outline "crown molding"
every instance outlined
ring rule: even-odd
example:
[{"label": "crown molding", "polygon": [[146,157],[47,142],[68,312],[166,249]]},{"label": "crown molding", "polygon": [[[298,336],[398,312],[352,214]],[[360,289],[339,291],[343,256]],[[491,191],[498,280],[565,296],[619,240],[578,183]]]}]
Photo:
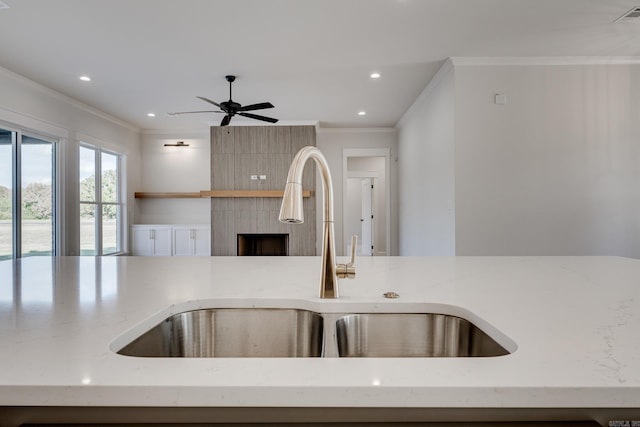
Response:
[{"label": "crown molding", "polygon": [[200,138],[198,137],[209,138],[210,136],[210,130],[208,126],[206,129],[199,130],[189,129],[143,129],[140,132],[142,136],[161,136],[179,138],[184,138],[188,137],[193,138]]},{"label": "crown molding", "polygon": [[104,112],[98,109],[59,92],[16,73],[3,67],[0,67],[0,74],[17,81],[22,84],[54,98],[102,119],[106,120],[134,132],[140,132],[140,128],[128,122]]},{"label": "crown molding", "polygon": [[[315,120],[298,120],[300,121],[292,120],[280,120],[276,123],[272,124],[267,124],[263,122],[253,120],[251,121],[241,121],[234,124],[233,120],[229,127],[244,127],[267,126],[275,126],[273,127],[282,126],[317,126],[319,122]],[[212,125],[215,127],[218,125]]]},{"label": "crown molding", "polygon": [[318,133],[396,133],[397,131],[394,127],[387,127],[355,128],[335,128],[318,128]]},{"label": "crown molding", "polygon": [[[209,136],[211,126],[212,127],[218,127],[218,125],[207,126],[201,130],[192,128],[160,129],[152,129],[154,128],[140,130],[142,135],[174,135],[178,134],[183,135],[199,136],[204,135]],[[282,120],[274,124],[267,124],[257,121],[253,122],[237,122],[237,124],[232,123],[227,127],[245,127],[268,126],[272,127],[285,126],[317,126],[319,121],[290,121]]]},{"label": "crown molding", "polygon": [[640,56],[613,56],[609,57],[571,56],[558,56],[556,57],[450,57],[449,60],[453,66],[551,66],[574,65],[629,65],[640,64]]}]

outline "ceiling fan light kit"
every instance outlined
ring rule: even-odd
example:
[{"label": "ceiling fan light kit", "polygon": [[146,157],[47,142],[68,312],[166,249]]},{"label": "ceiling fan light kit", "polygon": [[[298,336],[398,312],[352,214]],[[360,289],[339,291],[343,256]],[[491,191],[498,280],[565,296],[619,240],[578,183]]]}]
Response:
[{"label": "ceiling fan light kit", "polygon": [[211,100],[205,97],[197,96],[196,97],[219,108],[219,110],[205,110],[168,113],[170,115],[201,113],[221,113],[225,114],[219,126],[228,126],[232,117],[237,115],[257,120],[273,123],[278,122],[278,119],[250,113],[246,111],[252,111],[271,108],[275,107],[269,102],[258,103],[244,106],[232,100],[232,84],[237,77],[233,75],[228,75],[224,77],[229,83],[229,100],[224,102],[218,103]]}]

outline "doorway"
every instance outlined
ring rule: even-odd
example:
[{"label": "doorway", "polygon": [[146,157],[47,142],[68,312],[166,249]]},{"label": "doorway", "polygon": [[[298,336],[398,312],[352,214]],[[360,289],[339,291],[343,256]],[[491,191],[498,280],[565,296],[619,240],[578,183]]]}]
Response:
[{"label": "doorway", "polygon": [[56,142],[43,137],[28,135],[19,130],[0,129],[0,260],[33,256],[51,256],[56,254],[56,225],[55,216],[57,195],[56,190]]},{"label": "doorway", "polygon": [[376,188],[379,184],[379,176],[373,172],[349,171],[345,196],[345,215],[344,230],[346,249],[350,251],[351,236],[356,235],[358,236],[356,255],[361,256],[371,256],[376,255],[375,251],[376,247],[384,246],[383,242],[376,241],[376,227],[377,223],[381,218],[377,211],[381,210],[375,206],[379,198],[374,197]]},{"label": "doorway", "polygon": [[343,243],[344,253],[349,253],[351,249],[351,236],[355,234],[358,238],[358,247],[356,253],[360,256],[382,256],[390,254],[390,220],[389,185],[389,149],[351,149],[343,151]]}]

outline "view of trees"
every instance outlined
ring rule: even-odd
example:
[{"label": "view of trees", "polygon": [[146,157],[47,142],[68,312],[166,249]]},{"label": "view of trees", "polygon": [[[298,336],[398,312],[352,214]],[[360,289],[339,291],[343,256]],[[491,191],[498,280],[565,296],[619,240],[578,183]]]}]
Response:
[{"label": "view of trees", "polygon": [[33,219],[35,220],[48,219],[52,217],[52,198],[51,185],[39,183],[30,183],[24,188],[22,192],[23,210],[22,214],[24,219]]},{"label": "view of trees", "polygon": [[0,186],[0,220],[11,220],[12,210],[11,192],[7,187]]},{"label": "view of trees", "polygon": [[[102,178],[102,202],[116,202],[117,198],[117,176],[115,170],[110,170],[103,171]],[[80,200],[84,202],[95,202],[95,176],[91,175],[80,182]],[[95,215],[95,205],[82,203],[80,210],[81,218],[93,218]],[[116,219],[117,215],[117,210],[115,205],[103,205],[103,219]]]},{"label": "view of trees", "polygon": [[[22,190],[23,206],[23,219],[39,220],[50,219],[52,216],[52,192],[51,185],[39,183],[30,183]],[[115,202],[117,199],[116,174],[116,170],[108,170],[103,173],[102,180],[103,192],[102,196],[104,202]],[[12,207],[11,190],[0,185],[0,220],[10,220],[12,215]],[[91,175],[80,182],[80,196],[82,201],[95,202],[95,177]],[[109,205],[103,205],[103,219],[116,219],[116,207]],[[94,205],[86,204],[81,204],[81,217],[95,217],[95,212]]]},{"label": "view of trees", "polygon": [[[24,188],[22,193],[23,203],[23,218],[33,220],[50,219],[52,215],[52,201],[51,186],[47,184],[37,183],[31,183]],[[11,190],[5,187],[0,186],[0,220],[10,220],[12,216],[12,199]]]}]

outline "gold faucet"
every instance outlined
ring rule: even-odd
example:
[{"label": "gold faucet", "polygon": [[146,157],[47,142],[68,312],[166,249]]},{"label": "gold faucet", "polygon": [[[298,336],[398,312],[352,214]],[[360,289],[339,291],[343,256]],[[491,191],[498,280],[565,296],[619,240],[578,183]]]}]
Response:
[{"label": "gold faucet", "polygon": [[299,224],[304,222],[302,190],[302,176],[305,164],[311,157],[315,162],[320,172],[323,191],[324,219],[324,225],[322,249],[322,268],[320,290],[320,298],[339,298],[338,278],[355,278],[355,254],[357,242],[357,236],[352,236],[351,261],[347,264],[335,264],[335,249],[332,180],[330,171],[326,160],[322,153],[315,146],[306,146],[299,150],[293,160],[289,170],[279,217],[280,221],[286,223]]}]

